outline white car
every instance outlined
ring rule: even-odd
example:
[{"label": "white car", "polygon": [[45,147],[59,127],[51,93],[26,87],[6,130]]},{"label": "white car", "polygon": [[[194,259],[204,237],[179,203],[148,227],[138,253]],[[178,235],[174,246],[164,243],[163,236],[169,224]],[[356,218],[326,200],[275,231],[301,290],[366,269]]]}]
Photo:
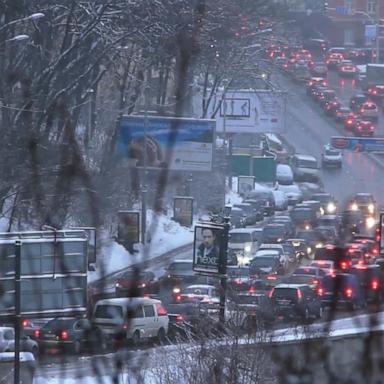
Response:
[{"label": "white car", "polygon": [[340,150],[333,148],[329,145],[325,145],[324,148],[323,152],[321,156],[321,163],[323,168],[330,168],[334,167],[337,168],[341,168],[342,166],[342,153]]},{"label": "white car", "polygon": [[276,179],[280,185],[289,185],[293,184],[293,178],[294,180],[293,172],[291,168],[288,164],[277,164],[276,171]]},{"label": "white car", "polygon": [[286,195],[289,204],[294,205],[297,203],[301,202],[303,199],[303,193],[297,184],[294,184],[290,185],[278,185],[277,190],[282,192]]}]

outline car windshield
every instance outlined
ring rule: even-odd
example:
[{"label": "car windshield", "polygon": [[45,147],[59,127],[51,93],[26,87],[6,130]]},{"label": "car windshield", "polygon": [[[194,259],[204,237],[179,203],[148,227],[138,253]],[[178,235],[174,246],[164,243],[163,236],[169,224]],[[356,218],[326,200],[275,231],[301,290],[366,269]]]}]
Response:
[{"label": "car windshield", "polygon": [[308,220],[312,219],[313,215],[312,210],[310,209],[295,209],[290,212],[290,214],[291,218],[295,221],[300,220]]},{"label": "car windshield", "polygon": [[233,268],[229,267],[227,269],[227,273],[229,277],[233,278],[238,277],[249,277],[249,268],[247,267],[237,267]]},{"label": "car windshield", "polygon": [[94,316],[95,318],[114,319],[122,319],[123,317],[123,313],[122,306],[114,305],[98,305],[96,308]]},{"label": "car windshield", "polygon": [[232,243],[240,243],[251,242],[252,240],[251,234],[249,233],[230,233],[229,237],[229,241]]},{"label": "car windshield", "polygon": [[269,267],[273,267],[277,263],[277,259],[274,257],[257,257],[253,259],[251,263],[252,267],[257,268]]},{"label": "car windshield", "polygon": [[346,286],[350,286],[351,279],[350,277],[351,275],[344,274],[340,274],[338,275],[329,275],[325,276],[322,282],[322,283],[324,287],[327,291],[336,291],[341,290]]},{"label": "car windshield", "polygon": [[325,154],[328,156],[339,156],[340,154],[341,153],[337,150],[331,149],[327,149],[326,151],[325,149]]},{"label": "car windshield", "polygon": [[313,160],[305,159],[299,159],[299,167],[307,168],[312,169],[317,169],[317,162]]},{"label": "car windshield", "polygon": [[239,305],[259,305],[260,303],[260,298],[259,296],[245,295],[238,295],[236,299],[236,303]]},{"label": "car windshield", "polygon": [[181,263],[173,263],[169,266],[169,270],[172,271],[192,271],[192,261],[191,263],[187,262],[183,262]]},{"label": "car windshield", "polygon": [[307,230],[309,231],[298,231],[296,235],[308,241],[315,241],[322,240],[324,239],[322,235],[313,231]]},{"label": "car windshield", "polygon": [[144,279],[146,275],[143,273],[132,271],[127,271],[122,274],[120,278],[127,279]]},{"label": "car windshield", "polygon": [[187,295],[191,294],[196,295],[208,295],[209,293],[209,289],[204,287],[189,287],[184,290],[183,293]]},{"label": "car windshield", "polygon": [[263,230],[263,235],[266,236],[283,236],[285,233],[285,227],[283,226],[272,226],[270,227],[265,227]]},{"label": "car windshield", "polygon": [[308,274],[305,274],[301,275],[292,275],[282,280],[286,283],[295,284],[313,284],[313,276],[307,275]]},{"label": "car windshield", "polygon": [[329,195],[324,195],[320,194],[318,195],[313,195],[311,199],[314,200],[319,201],[321,203],[326,203],[332,200],[331,196]]},{"label": "car windshield", "polygon": [[373,201],[372,196],[368,195],[356,195],[355,200],[358,203],[369,203]]},{"label": "car windshield", "polygon": [[297,289],[293,288],[275,288],[272,295],[273,298],[282,299],[295,299],[298,297],[297,293]]}]

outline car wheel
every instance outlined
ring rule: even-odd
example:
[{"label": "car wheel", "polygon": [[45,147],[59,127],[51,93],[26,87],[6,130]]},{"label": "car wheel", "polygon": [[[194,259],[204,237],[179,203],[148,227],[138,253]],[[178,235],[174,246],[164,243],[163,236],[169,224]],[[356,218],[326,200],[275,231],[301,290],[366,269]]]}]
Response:
[{"label": "car wheel", "polygon": [[164,343],[166,339],[166,333],[164,329],[162,328],[160,328],[157,335],[157,339],[160,344],[164,344]]},{"label": "car wheel", "polygon": [[134,346],[138,346],[138,345],[140,341],[140,334],[138,330],[137,330],[133,333],[132,338],[132,343]]},{"label": "car wheel", "polygon": [[79,340],[75,340],[77,341],[74,341],[72,349],[73,353],[78,354],[81,352],[81,342]]}]

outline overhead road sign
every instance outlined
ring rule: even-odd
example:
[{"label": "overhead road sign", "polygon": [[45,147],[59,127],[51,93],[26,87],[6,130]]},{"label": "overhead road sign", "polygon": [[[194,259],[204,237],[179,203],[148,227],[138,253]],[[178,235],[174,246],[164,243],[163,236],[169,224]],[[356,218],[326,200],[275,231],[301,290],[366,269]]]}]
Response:
[{"label": "overhead road sign", "polygon": [[345,150],[350,150],[358,152],[380,152],[380,153],[384,152],[384,137],[380,138],[374,138],[352,137],[345,137],[333,136],[331,139],[331,145],[335,148]]}]

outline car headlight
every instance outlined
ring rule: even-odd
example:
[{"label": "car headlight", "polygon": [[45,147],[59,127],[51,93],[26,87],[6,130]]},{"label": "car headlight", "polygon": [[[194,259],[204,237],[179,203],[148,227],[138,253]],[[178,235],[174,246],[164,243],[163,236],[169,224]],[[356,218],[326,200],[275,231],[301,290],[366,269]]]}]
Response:
[{"label": "car headlight", "polygon": [[323,215],[324,215],[325,212],[323,208],[324,207],[320,207],[320,214]]},{"label": "car headlight", "polygon": [[327,211],[330,213],[334,213],[336,210],[336,206],[333,202],[329,202],[331,203],[328,203],[327,207]]},{"label": "car headlight", "polygon": [[116,288],[121,288],[121,284],[117,282],[115,285]]},{"label": "car headlight", "polygon": [[312,252],[312,248],[311,247],[307,247],[307,254],[313,253]]},{"label": "car headlight", "polygon": [[356,211],[358,210],[358,205],[356,203],[352,203],[351,206],[351,210]]},{"label": "car headlight", "polygon": [[366,226],[369,230],[370,229],[374,227],[376,223],[375,219],[372,217],[368,217],[366,220]]},{"label": "car headlight", "polygon": [[249,245],[245,245],[244,250],[244,251],[248,253],[251,252],[251,246]]},{"label": "car headlight", "polygon": [[369,204],[368,207],[368,209],[369,213],[373,214],[375,210],[375,208],[373,204]]},{"label": "car headlight", "polygon": [[318,248],[316,249],[321,248],[323,247],[323,243],[319,242],[320,243],[316,243],[315,248]]},{"label": "car headlight", "polygon": [[306,224],[304,228],[306,230],[310,230],[311,228],[312,227],[308,224]]},{"label": "car headlight", "polygon": [[174,289],[173,287],[173,293],[177,294],[181,292],[181,289],[179,287],[175,287]]}]

